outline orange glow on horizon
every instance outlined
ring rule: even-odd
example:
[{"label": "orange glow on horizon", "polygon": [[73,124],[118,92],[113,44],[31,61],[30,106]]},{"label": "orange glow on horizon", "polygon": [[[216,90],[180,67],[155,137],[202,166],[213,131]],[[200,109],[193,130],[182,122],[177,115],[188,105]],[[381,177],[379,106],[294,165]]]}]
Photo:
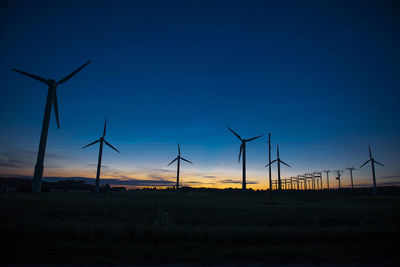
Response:
[{"label": "orange glow on horizon", "polygon": [[[122,186],[128,188],[143,188],[150,187],[163,188],[175,186],[176,180],[176,174],[174,171],[166,172],[161,172],[151,171],[147,172],[143,171],[139,172],[124,171],[116,172],[104,170],[101,176],[104,179],[114,179],[119,180],[118,184],[113,184],[109,182],[111,186]],[[216,175],[205,175],[200,173],[182,172],[180,179],[180,186],[186,186],[196,188],[208,188],[225,189],[230,188],[237,189],[241,189],[241,176],[231,172],[216,172]],[[51,168],[47,168],[44,173],[44,177],[57,177],[61,178],[78,177],[91,178],[94,183],[95,175],[95,169],[89,170],[62,170]],[[258,176],[254,175],[247,179],[248,183],[246,188],[256,190],[262,190],[269,189],[269,184],[267,176]],[[31,177],[33,172],[31,169],[20,169],[12,171],[12,175],[0,169],[0,176],[24,176]],[[370,177],[358,177],[354,181],[354,188],[360,187],[360,183],[364,187],[371,183],[372,187],[372,182]],[[134,185],[130,184],[129,180],[145,181],[149,181],[149,185]],[[342,179],[342,187],[347,188],[351,187],[351,182],[347,177]],[[338,188],[338,184],[335,178],[330,178],[330,188],[334,189]],[[155,184],[164,182],[171,183],[164,185],[151,185],[151,181]],[[323,188],[326,188],[326,178],[323,176]],[[127,180],[127,185],[122,182]],[[273,180],[277,180],[274,176]],[[100,178],[101,185],[103,184]]]}]

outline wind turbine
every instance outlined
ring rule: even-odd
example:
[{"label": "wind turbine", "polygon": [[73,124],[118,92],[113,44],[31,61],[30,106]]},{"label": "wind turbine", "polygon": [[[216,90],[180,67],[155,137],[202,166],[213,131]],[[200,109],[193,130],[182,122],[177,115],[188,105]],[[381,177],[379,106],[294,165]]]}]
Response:
[{"label": "wind turbine", "polygon": [[180,146],[178,142],[178,154],[176,158],[167,165],[168,166],[169,166],[174,162],[177,160],[177,176],[176,189],[176,193],[180,192],[179,191],[179,183],[180,167],[180,160],[186,161],[187,162],[193,164],[192,162],[182,157],[181,156]]},{"label": "wind turbine", "polygon": [[238,163],[240,162],[241,154],[243,154],[242,165],[242,194],[246,194],[246,143],[256,139],[260,137],[262,137],[262,135],[257,136],[249,139],[243,139],[235,132],[229,127],[227,127],[241,142],[240,150],[239,154]]},{"label": "wind turbine", "polygon": [[375,163],[379,165],[384,166],[384,165],[376,161],[372,156],[371,150],[369,144],[368,147],[369,151],[370,159],[365,162],[360,168],[361,168],[369,162],[371,162],[372,171],[373,179],[373,194],[375,195],[377,194],[376,189],[376,184],[375,167]]},{"label": "wind turbine", "polygon": [[281,190],[281,184],[280,169],[280,165],[281,163],[289,167],[291,167],[291,166],[284,162],[280,159],[279,150],[279,145],[277,145],[277,159],[274,160],[270,163],[266,165],[265,166],[265,167],[269,166],[275,162],[277,162],[278,170],[278,190]]},{"label": "wind turbine", "polygon": [[327,188],[329,191],[329,172],[332,172],[329,170],[324,170],[324,171],[327,175]]},{"label": "wind turbine", "polygon": [[351,185],[352,189],[354,189],[353,180],[353,170],[357,170],[353,167],[348,168],[350,167],[346,168],[346,169],[350,171],[351,181]]},{"label": "wind turbine", "polygon": [[99,184],[101,167],[103,148],[103,143],[104,143],[119,153],[121,152],[119,151],[105,140],[106,130],[107,124],[107,120],[106,118],[105,122],[103,134],[99,139],[81,148],[83,149],[99,142],[100,142],[99,151],[98,161],[96,177],[95,186],[95,192],[98,192],[99,190]]},{"label": "wind turbine", "polygon": [[48,90],[46,103],[43,121],[39,146],[35,168],[32,183],[32,192],[41,192],[41,187],[43,172],[44,167],[43,166],[46,147],[49,125],[51,113],[52,105],[54,105],[54,110],[56,118],[57,124],[58,129],[59,127],[59,120],[58,109],[57,96],[56,89],[58,85],[66,82],[78,72],[89,64],[92,61],[89,61],[62,79],[57,82],[56,80],[52,79],[48,79],[13,68],[12,70],[19,73],[41,82],[46,84],[48,86]]}]

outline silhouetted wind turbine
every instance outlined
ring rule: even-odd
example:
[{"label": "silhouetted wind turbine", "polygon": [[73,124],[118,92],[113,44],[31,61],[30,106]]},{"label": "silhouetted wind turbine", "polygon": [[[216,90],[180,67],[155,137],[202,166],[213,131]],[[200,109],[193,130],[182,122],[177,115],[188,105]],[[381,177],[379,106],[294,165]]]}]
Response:
[{"label": "silhouetted wind turbine", "polygon": [[361,168],[369,162],[371,162],[372,171],[373,179],[373,194],[375,195],[377,194],[376,189],[376,184],[375,167],[375,163],[379,165],[384,166],[384,165],[376,161],[372,156],[371,150],[369,144],[368,146],[370,159],[365,162],[360,168]]},{"label": "silhouetted wind turbine", "polygon": [[43,172],[43,166],[46,146],[50,119],[52,106],[53,104],[57,123],[57,127],[59,128],[59,118],[58,111],[57,96],[56,89],[58,85],[66,82],[78,72],[92,61],[89,61],[62,79],[57,82],[56,80],[52,79],[48,79],[13,68],[12,70],[36,80],[46,84],[48,86],[48,90],[46,103],[42,127],[37,159],[34,172],[32,183],[32,192],[40,192]]},{"label": "silhouetted wind turbine", "polygon": [[346,168],[346,169],[350,171],[351,181],[351,185],[352,189],[354,189],[353,180],[353,170],[357,170],[353,167],[348,168],[350,167]]},{"label": "silhouetted wind turbine", "polygon": [[182,157],[181,156],[180,146],[178,142],[178,154],[176,158],[170,162],[167,166],[169,166],[174,162],[177,160],[177,174],[176,189],[176,193],[178,193],[179,189],[179,183],[180,167],[180,162],[181,158],[182,160],[187,162],[193,164],[192,162]]},{"label": "silhouetted wind turbine", "polygon": [[239,155],[238,162],[240,162],[241,155],[243,152],[242,163],[242,193],[245,194],[246,194],[246,143],[256,139],[260,137],[262,137],[262,135],[257,136],[249,139],[243,139],[235,132],[229,127],[227,127],[241,142],[240,150]]},{"label": "silhouetted wind turbine", "polygon": [[270,163],[266,165],[265,166],[265,167],[269,166],[275,162],[277,162],[278,170],[278,190],[281,190],[281,186],[280,169],[280,165],[281,163],[289,167],[291,167],[291,166],[281,160],[279,154],[279,147],[277,144],[277,159],[274,160]]},{"label": "silhouetted wind turbine", "polygon": [[100,142],[99,151],[98,161],[96,177],[95,186],[95,192],[98,192],[99,190],[99,184],[101,167],[103,148],[103,143],[105,143],[110,147],[119,153],[121,152],[119,151],[105,140],[106,130],[107,124],[107,120],[106,118],[105,122],[103,134],[99,139],[81,148],[83,149],[99,142]]}]

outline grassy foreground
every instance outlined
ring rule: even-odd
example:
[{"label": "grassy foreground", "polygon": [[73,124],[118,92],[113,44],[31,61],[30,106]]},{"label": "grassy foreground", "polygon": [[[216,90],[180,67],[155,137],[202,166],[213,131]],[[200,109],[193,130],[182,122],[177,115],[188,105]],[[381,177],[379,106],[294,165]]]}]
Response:
[{"label": "grassy foreground", "polygon": [[281,196],[268,204],[268,196],[254,195],[245,196],[233,195],[184,194],[179,196],[164,192],[128,192],[103,194],[83,193],[10,193],[0,195],[0,235],[3,247],[0,253],[2,263],[31,263],[106,264],[181,263],[288,262],[399,261],[398,245],[400,224],[400,197],[375,197],[313,196]]}]

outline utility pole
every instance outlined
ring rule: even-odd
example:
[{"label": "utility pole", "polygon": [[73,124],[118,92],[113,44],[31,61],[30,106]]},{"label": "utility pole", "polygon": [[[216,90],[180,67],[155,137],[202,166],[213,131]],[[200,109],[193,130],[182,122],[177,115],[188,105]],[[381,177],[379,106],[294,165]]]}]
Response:
[{"label": "utility pole", "polygon": [[[303,175],[298,175],[298,179],[301,184],[300,185],[300,189],[306,190],[305,180],[305,176]],[[301,185],[302,183],[302,187]]]},{"label": "utility pole", "polygon": [[339,189],[341,189],[341,182],[340,178],[341,180],[341,176],[343,172],[344,171],[339,170],[335,170],[337,171],[334,171],[336,178],[338,181]]},{"label": "utility pole", "polygon": [[324,171],[327,175],[327,188],[329,191],[329,172],[332,172],[329,170],[324,170]]},{"label": "utility pole", "polygon": [[314,180],[316,180],[317,185],[316,188],[317,190],[322,189],[322,173],[320,172],[313,172],[313,176]]},{"label": "utility pole", "polygon": [[354,189],[353,180],[353,170],[357,170],[353,167],[349,167],[351,168],[345,168],[350,171],[351,181],[351,185],[352,189]]},{"label": "utility pole", "polygon": [[312,173],[306,173],[305,176],[305,180],[307,185],[307,189],[309,190],[314,188],[312,186],[313,182],[313,179],[314,181]]},{"label": "utility pole", "polygon": [[315,177],[315,173],[312,173],[312,189],[315,190],[316,188],[316,184],[315,179],[316,181]]}]

